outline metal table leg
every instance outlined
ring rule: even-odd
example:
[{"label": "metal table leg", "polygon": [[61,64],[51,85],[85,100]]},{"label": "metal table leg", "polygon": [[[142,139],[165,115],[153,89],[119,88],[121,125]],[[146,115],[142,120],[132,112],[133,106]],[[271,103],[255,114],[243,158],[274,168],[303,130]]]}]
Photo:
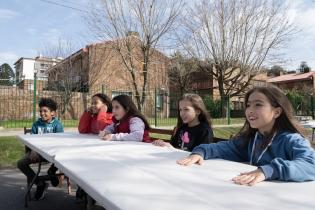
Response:
[{"label": "metal table leg", "polygon": [[31,182],[28,186],[27,191],[25,195],[25,203],[24,205],[27,209],[28,205],[28,201],[30,200],[30,194],[32,187],[34,184],[39,175],[40,174],[42,161],[39,161],[38,164],[38,169],[36,174]]},{"label": "metal table leg", "polygon": [[90,196],[88,195],[86,196],[87,200],[87,204],[86,209],[88,210],[92,210],[93,208],[93,198]]}]

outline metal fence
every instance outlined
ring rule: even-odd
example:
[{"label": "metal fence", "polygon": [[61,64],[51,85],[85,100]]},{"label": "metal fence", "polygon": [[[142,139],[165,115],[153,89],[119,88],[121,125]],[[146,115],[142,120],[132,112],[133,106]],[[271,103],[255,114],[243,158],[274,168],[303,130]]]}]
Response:
[{"label": "metal fence", "polygon": [[[39,110],[38,103],[41,97],[49,97],[55,100],[58,105],[57,116],[62,122],[65,127],[77,127],[80,117],[90,104],[92,96],[97,93],[103,93],[111,97],[121,94],[128,94],[134,99],[136,98],[132,90],[110,90],[106,89],[106,85],[102,85],[98,88],[86,90],[74,90],[68,91],[64,89],[62,90],[53,90],[48,87],[46,78],[39,78],[35,77],[35,80],[25,80],[12,86],[0,86],[0,127],[9,128],[14,128],[31,127],[32,123],[39,117]],[[178,93],[169,94],[168,91],[155,89],[146,92],[146,101],[144,104],[142,111],[152,125],[160,127],[172,127],[176,125],[177,119],[177,113],[178,99],[181,95]],[[213,124],[242,123],[244,119],[238,118],[229,120],[225,118],[212,119]]]}]

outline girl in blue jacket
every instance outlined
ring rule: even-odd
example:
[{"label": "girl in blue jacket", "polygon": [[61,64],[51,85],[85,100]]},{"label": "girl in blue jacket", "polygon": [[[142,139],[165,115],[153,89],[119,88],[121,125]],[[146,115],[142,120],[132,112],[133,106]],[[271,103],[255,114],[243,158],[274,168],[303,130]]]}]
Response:
[{"label": "girl in blue jacket", "polygon": [[295,181],[299,182],[304,181],[315,180],[315,151],[311,147],[309,141],[304,138],[303,129],[295,120],[293,116],[293,109],[288,99],[282,91],[276,87],[255,87],[248,92],[245,97],[246,111],[245,109],[246,121],[243,127],[236,137],[229,141],[212,144],[203,144],[195,148],[192,152],[190,156],[177,161],[179,165],[202,164],[203,160],[214,158],[220,158],[233,161],[242,162],[249,162],[250,165],[258,166],[257,170],[243,173],[232,179],[236,184],[247,185],[253,185],[262,181],[267,180]]}]

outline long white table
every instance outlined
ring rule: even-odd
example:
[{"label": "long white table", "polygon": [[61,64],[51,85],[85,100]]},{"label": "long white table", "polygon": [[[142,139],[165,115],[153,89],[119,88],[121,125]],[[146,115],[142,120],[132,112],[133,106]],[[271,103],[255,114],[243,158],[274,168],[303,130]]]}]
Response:
[{"label": "long white table", "polygon": [[292,182],[263,182],[252,187],[236,185],[230,180],[241,172],[253,170],[255,167],[239,163],[217,159],[205,161],[203,166],[194,165],[187,168],[176,164],[177,159],[187,156],[189,153],[171,148],[157,147],[147,143],[102,141],[95,135],[84,135],[73,133],[62,133],[60,134],[30,135],[22,135],[18,136],[21,141],[29,147],[39,153],[47,160],[54,163],[57,167],[78,184],[91,196],[108,210],[127,210],[131,209],[140,210],[171,210],[175,209],[188,210],[206,210],[213,209],[217,210],[230,209],[236,210],[253,209],[275,209],[279,210],[300,209],[315,209],[315,182],[296,183]]}]

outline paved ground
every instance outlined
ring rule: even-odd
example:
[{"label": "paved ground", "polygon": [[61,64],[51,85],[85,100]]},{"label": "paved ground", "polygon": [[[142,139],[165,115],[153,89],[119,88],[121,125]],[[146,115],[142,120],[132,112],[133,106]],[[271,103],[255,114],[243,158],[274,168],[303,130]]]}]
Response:
[{"label": "paved ground", "polygon": [[[49,187],[46,196],[43,200],[39,201],[31,201],[28,208],[24,208],[24,196],[25,192],[26,180],[23,174],[17,169],[1,169],[0,172],[0,210],[27,210],[25,209],[34,210],[71,210],[85,210],[84,203],[76,201],[75,196],[75,189],[72,190],[72,195],[67,194],[67,191],[65,187],[61,188]],[[93,209],[97,210],[104,209],[98,206],[97,206]],[[33,192],[36,191],[34,187]]]}]

